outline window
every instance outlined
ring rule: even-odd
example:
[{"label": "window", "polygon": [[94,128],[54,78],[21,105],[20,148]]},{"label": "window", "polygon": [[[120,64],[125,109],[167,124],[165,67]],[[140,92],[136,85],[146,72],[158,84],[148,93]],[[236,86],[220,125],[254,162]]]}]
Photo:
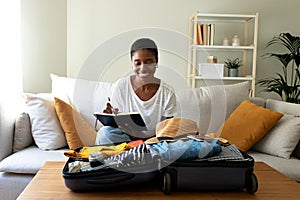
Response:
[{"label": "window", "polygon": [[0,27],[1,25],[0,34],[0,99],[2,100],[7,98],[11,99],[11,97],[18,95],[22,90],[22,78],[21,55],[21,11],[20,4],[21,0],[11,0],[7,1],[0,1]]}]

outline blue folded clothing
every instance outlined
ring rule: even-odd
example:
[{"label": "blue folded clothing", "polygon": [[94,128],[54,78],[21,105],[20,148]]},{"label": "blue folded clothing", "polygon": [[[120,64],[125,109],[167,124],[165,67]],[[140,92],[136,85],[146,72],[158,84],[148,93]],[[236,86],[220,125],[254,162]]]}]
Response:
[{"label": "blue folded clothing", "polygon": [[152,148],[157,151],[164,161],[168,162],[172,162],[176,160],[182,161],[183,160],[191,160],[210,157],[219,154],[222,150],[221,146],[218,141],[219,140],[205,141],[199,141],[191,139],[189,140],[178,140],[174,142],[165,142],[167,141],[157,143],[152,145]]}]

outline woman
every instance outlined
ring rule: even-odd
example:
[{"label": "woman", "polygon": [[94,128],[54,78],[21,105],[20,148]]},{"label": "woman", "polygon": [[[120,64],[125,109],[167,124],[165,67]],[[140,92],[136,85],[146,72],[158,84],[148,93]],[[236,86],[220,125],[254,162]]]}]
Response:
[{"label": "woman", "polygon": [[114,143],[127,142],[138,139],[146,140],[146,139],[154,136],[157,123],[167,118],[175,117],[176,112],[176,97],[172,88],[160,79],[155,77],[155,73],[157,68],[158,58],[158,51],[157,46],[153,40],[146,38],[141,38],[134,42],[131,47],[130,54],[133,72],[134,74],[130,76],[122,78],[117,81],[111,98],[113,107],[118,109],[121,112],[139,112],[144,120],[147,127],[148,131],[140,132],[131,128],[129,126],[117,128],[106,126],[102,127],[97,134],[96,145],[100,145]]}]

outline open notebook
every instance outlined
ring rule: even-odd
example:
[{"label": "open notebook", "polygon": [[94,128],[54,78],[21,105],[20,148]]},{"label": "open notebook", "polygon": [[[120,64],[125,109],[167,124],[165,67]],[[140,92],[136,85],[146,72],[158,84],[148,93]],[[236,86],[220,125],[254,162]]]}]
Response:
[{"label": "open notebook", "polygon": [[142,131],[147,131],[147,128],[143,119],[139,113],[137,112],[130,112],[128,113],[109,114],[107,113],[94,113],[94,116],[105,126],[110,126],[120,128],[127,126],[129,126],[137,130]]}]

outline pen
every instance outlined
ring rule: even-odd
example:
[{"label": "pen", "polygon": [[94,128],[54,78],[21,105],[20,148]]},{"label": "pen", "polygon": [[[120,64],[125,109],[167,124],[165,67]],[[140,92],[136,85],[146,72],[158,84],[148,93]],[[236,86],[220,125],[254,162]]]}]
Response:
[{"label": "pen", "polygon": [[111,104],[111,102],[110,104],[111,100],[109,96],[108,98],[108,103],[113,114],[117,114],[119,110],[118,108],[114,108]]}]

